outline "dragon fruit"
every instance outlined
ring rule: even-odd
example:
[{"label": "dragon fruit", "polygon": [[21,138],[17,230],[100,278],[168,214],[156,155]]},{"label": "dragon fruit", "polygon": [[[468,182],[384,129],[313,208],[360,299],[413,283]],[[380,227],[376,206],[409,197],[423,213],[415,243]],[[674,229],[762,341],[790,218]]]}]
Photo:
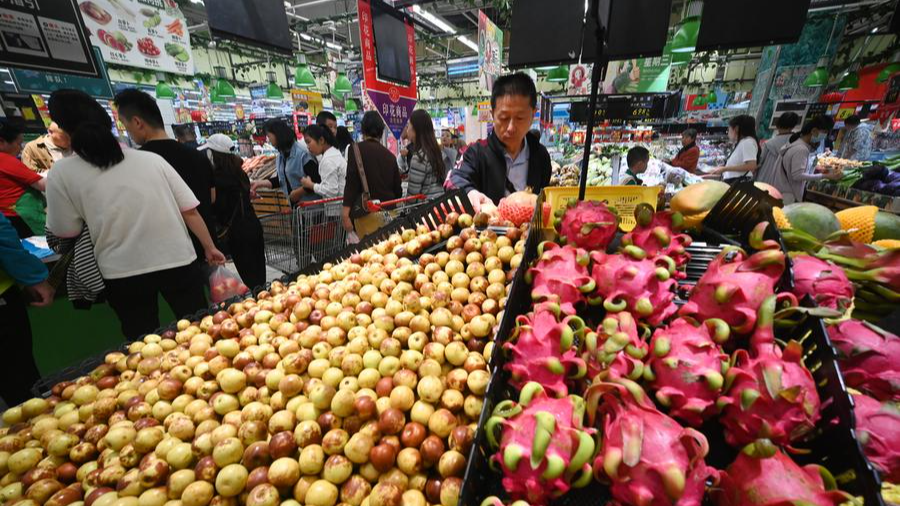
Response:
[{"label": "dragon fruit", "polygon": [[801,467],[779,450],[769,441],[763,439],[746,446],[727,470],[720,473],[721,479],[718,487],[711,490],[711,497],[716,506],[774,506],[779,505],[836,506],[849,500],[851,496],[836,489],[834,478],[826,469],[814,464]]},{"label": "dragon fruit", "polygon": [[505,366],[511,375],[511,384],[519,390],[530,381],[540,383],[553,397],[562,397],[569,393],[565,382],[567,378],[575,379],[583,377],[586,373],[587,368],[584,360],[579,357],[575,341],[576,335],[583,343],[584,323],[578,316],[566,316],[560,320],[560,308],[558,304],[548,302],[539,304],[531,315],[519,315],[516,320],[516,326],[512,339],[504,344],[504,348],[512,351],[512,359]]},{"label": "dragon fruit", "polygon": [[589,417],[592,424],[595,414],[601,418],[603,436],[600,449],[594,461],[594,473],[598,478],[611,482],[611,495],[618,503],[639,506],[662,506],[666,505],[699,506],[703,500],[707,479],[717,480],[718,472],[705,464],[704,458],[708,451],[707,439],[696,430],[682,427],[673,419],[660,412],[637,383],[623,378],[613,378],[606,382],[594,383],[586,393]]},{"label": "dragon fruit", "polygon": [[722,351],[718,344],[728,339],[729,326],[723,320],[707,320],[702,326],[686,319],[677,319],[668,326],[656,329],[650,344],[651,353],[644,369],[644,378],[648,380],[650,388],[655,391],[656,401],[669,409],[669,415],[679,419],[695,427],[702,425],[703,421],[716,411],[715,405],[724,384],[724,376],[729,366],[730,357]]},{"label": "dragon fruit", "polygon": [[596,282],[596,298],[591,301],[598,304],[601,299],[607,312],[616,312],[627,311],[637,319],[653,326],[659,325],[675,313],[677,309],[674,303],[676,281],[672,276],[675,271],[675,262],[670,258],[663,255],[650,259],[643,250],[635,246],[625,246],[620,254],[607,254],[602,251],[596,251],[591,254],[593,265],[591,274]]},{"label": "dragon fruit", "polygon": [[808,295],[814,299],[819,307],[825,307],[844,312],[851,306],[854,293],[853,287],[843,269],[833,264],[808,255],[801,254],[792,257],[792,263],[794,278],[794,288],[793,292],[799,299]]},{"label": "dragon fruit", "polygon": [[[734,247],[726,247],[722,252],[709,266],[707,270],[692,290],[688,301],[679,311],[679,315],[692,317],[699,322],[714,318],[722,319],[730,325],[733,334],[746,335],[752,333],[756,324],[757,312],[763,301],[774,293],[775,286],[785,270],[785,256],[774,241],[763,241],[762,236],[768,223],[763,223],[756,227],[751,235],[751,245],[762,250],[748,257],[744,250]],[[796,297],[788,292],[778,296],[788,299],[792,305],[796,305]]]},{"label": "dragon fruit", "polygon": [[828,327],[828,332],[832,342],[839,352],[839,363],[846,385],[859,389],[880,400],[900,400],[900,340],[897,336],[869,323],[850,319]]},{"label": "dragon fruit", "polygon": [[751,340],[752,356],[742,349],[735,352],[734,363],[725,376],[725,393],[716,403],[722,411],[720,421],[724,427],[726,441],[733,446],[744,446],[759,438],[769,439],[778,444],[786,445],[812,430],[820,416],[820,401],[812,375],[802,362],[802,347],[795,341],[789,341],[783,352],[775,341],[772,327],[777,298],[773,295],[767,298],[760,307],[756,331]]},{"label": "dragon fruit", "polygon": [[[504,475],[502,486],[513,500],[524,500],[534,505],[542,505],[566,492],[572,487],[583,487],[591,481],[592,474],[589,460],[594,455],[595,443],[593,436],[594,429],[583,427],[585,401],[580,397],[573,395],[559,399],[549,397],[539,383],[529,382],[521,389],[518,405],[510,399],[497,404],[492,415],[486,422],[485,431],[490,447],[500,449],[491,459],[502,467]],[[502,433],[498,442],[497,437],[498,429]]]},{"label": "dragon fruit", "polygon": [[644,368],[643,358],[648,354],[648,346],[639,334],[638,325],[630,313],[624,312],[607,314],[596,332],[589,332],[585,338],[585,356],[588,369],[588,377],[592,379],[599,374],[610,375],[614,377],[626,377],[633,380],[637,380],[642,376]]},{"label": "dragon fruit", "polygon": [[585,301],[585,294],[592,292],[595,287],[595,281],[590,277],[587,267],[591,257],[582,249],[567,246],[563,247],[551,242],[543,242],[538,247],[538,259],[535,264],[526,274],[526,281],[532,285],[532,298],[537,301],[548,300],[558,302],[563,312],[567,314],[575,314],[575,305]]},{"label": "dragon fruit", "polygon": [[883,480],[894,483],[900,482],[900,405],[892,401],[882,403],[875,399],[862,394],[854,394],[853,398],[855,406],[854,410],[856,421],[857,436],[869,461],[878,468]]},{"label": "dragon fruit", "polygon": [[531,188],[527,188],[526,190],[513,193],[500,200],[498,208],[499,215],[504,219],[510,221],[516,226],[520,226],[524,223],[531,222],[537,202],[537,196],[531,192]]},{"label": "dragon fruit", "polygon": [[[633,245],[642,249],[651,257],[662,255],[672,258],[679,267],[684,266],[690,259],[690,254],[685,250],[692,242],[690,235],[679,233],[684,222],[681,214],[673,211],[655,212],[650,204],[642,203],[635,208],[634,214],[637,223],[634,229],[623,236],[621,242],[623,246]],[[680,270],[675,273],[676,278],[682,279],[686,276],[684,272]]]},{"label": "dragon fruit", "polygon": [[554,226],[559,236],[561,243],[591,250],[605,250],[616,234],[620,218],[613,208],[608,207],[605,202],[585,201],[579,201],[575,203],[570,203],[567,208],[556,211],[557,217],[554,222]]}]

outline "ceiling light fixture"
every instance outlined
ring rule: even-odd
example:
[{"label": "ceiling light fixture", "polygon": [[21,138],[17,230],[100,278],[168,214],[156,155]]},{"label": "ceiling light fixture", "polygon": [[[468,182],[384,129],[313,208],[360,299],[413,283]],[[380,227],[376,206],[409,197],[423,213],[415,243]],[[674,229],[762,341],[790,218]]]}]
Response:
[{"label": "ceiling light fixture", "polygon": [[429,22],[447,33],[454,34],[456,33],[456,29],[451,26],[447,23],[430,12],[422,8],[418,5],[413,5],[412,9],[415,14],[417,14]]},{"label": "ceiling light fixture", "polygon": [[463,35],[459,35],[461,36],[457,36],[457,40],[468,47],[474,51],[478,52],[478,46],[471,40],[467,37]]}]

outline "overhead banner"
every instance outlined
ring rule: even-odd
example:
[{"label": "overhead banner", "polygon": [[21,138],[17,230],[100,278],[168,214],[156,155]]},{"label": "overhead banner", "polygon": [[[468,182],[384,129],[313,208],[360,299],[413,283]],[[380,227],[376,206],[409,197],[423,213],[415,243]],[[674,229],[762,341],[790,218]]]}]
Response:
[{"label": "overhead banner", "polygon": [[175,0],[77,0],[85,23],[90,33],[92,42],[101,49],[104,60],[108,63],[186,75],[194,75],[194,64],[185,18]]},{"label": "overhead banner", "polygon": [[479,24],[478,39],[479,61],[479,81],[481,88],[489,92],[491,91],[495,80],[501,75],[502,69],[502,65],[503,31],[496,26],[487,16],[483,11],[479,10]]},{"label": "overhead banner", "polygon": [[93,47],[94,57],[101,65],[99,66],[101,77],[97,78],[77,75],[11,68],[9,69],[17,89],[22,93],[41,94],[49,94],[60,89],[75,89],[80,90],[96,98],[112,99],[114,94],[103,63],[99,48]]},{"label": "overhead banner", "polygon": [[603,93],[608,94],[639,93],[657,93],[666,91],[671,67],[671,55],[665,55],[660,57],[634,59],[610,62],[607,67],[607,71],[603,86]]},{"label": "overhead banner", "polygon": [[92,51],[78,13],[78,6],[74,0],[5,0],[0,3],[0,63],[13,67],[47,71],[63,72],[95,77],[99,76],[99,64],[94,60]]},{"label": "overhead banner", "polygon": [[417,102],[417,87],[415,45],[415,29],[408,19],[405,21],[406,31],[406,40],[410,66],[410,85],[401,85],[378,80],[371,1],[367,0],[358,0],[358,12],[363,63],[364,79],[366,94],[374,107],[379,113],[392,133],[395,139],[399,139]]}]

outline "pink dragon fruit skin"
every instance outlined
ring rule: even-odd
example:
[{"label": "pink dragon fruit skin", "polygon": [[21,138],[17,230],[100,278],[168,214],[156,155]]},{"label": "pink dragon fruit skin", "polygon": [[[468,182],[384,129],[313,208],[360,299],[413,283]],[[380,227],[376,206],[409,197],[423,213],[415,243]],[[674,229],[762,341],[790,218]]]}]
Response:
[{"label": "pink dragon fruit skin", "polygon": [[540,303],[530,315],[519,315],[516,320],[516,327],[512,339],[503,345],[505,349],[511,350],[512,358],[505,366],[511,375],[511,384],[519,390],[530,381],[539,382],[553,397],[562,397],[568,394],[566,379],[578,379],[586,374],[587,368],[585,361],[580,358],[575,343],[576,335],[583,343],[584,323],[578,316],[568,316],[560,319],[560,309],[558,303]]},{"label": "pink dragon fruit skin", "polygon": [[[782,251],[773,249],[760,251],[748,257],[744,251],[733,247],[727,247],[711,264],[692,290],[688,302],[679,309],[679,316],[687,316],[699,321],[716,318],[721,319],[730,324],[733,334],[746,335],[752,333],[756,323],[758,309],[764,300],[774,293],[774,288],[785,268],[785,258]],[[796,298],[791,294],[787,293],[780,295],[789,299],[796,306]]]},{"label": "pink dragon fruit skin", "polygon": [[619,503],[638,506],[700,506],[703,500],[707,479],[718,480],[718,472],[705,464],[704,458],[708,451],[708,442],[702,434],[691,428],[684,428],[673,419],[658,411],[646,394],[636,382],[622,378],[613,378],[608,382],[594,383],[586,393],[591,424],[595,415],[600,417],[602,432],[601,447],[594,461],[594,473],[599,479],[610,482],[612,498]]},{"label": "pink dragon fruit skin", "polygon": [[538,301],[548,300],[558,302],[563,312],[567,314],[575,314],[575,306],[585,300],[585,294],[592,292],[595,287],[595,282],[588,273],[589,255],[582,249],[567,246],[563,247],[551,242],[543,242],[538,247],[538,259],[535,264],[526,274],[526,281],[532,285],[532,299]]},{"label": "pink dragon fruit skin", "polygon": [[800,299],[808,295],[814,299],[818,306],[829,308],[844,312],[851,306],[854,293],[853,286],[841,267],[806,254],[792,256],[794,280],[794,288],[793,293]]},{"label": "pink dragon fruit skin", "polygon": [[658,402],[669,410],[668,414],[695,427],[700,427],[704,421],[716,412],[716,402],[722,391],[730,357],[722,351],[718,343],[726,342],[729,334],[729,326],[723,320],[707,320],[702,326],[686,319],[677,319],[668,326],[656,329],[650,344],[651,353],[644,369],[644,375]]},{"label": "pink dragon fruit skin", "polygon": [[839,363],[846,385],[859,389],[880,400],[900,400],[900,346],[900,338],[895,335],[866,322],[850,319],[828,327],[828,332],[832,342],[839,353]]},{"label": "pink dragon fruit skin", "polygon": [[588,333],[585,338],[585,350],[584,355],[588,370],[588,378],[594,379],[599,374],[604,378],[608,375],[615,377],[626,377],[633,380],[637,380],[642,376],[644,369],[643,361],[649,350],[646,343],[639,334],[638,325],[630,313],[624,311],[617,313],[608,313],[596,331]]},{"label": "pink dragon fruit skin", "polygon": [[879,470],[883,480],[893,483],[900,483],[900,405],[893,401],[882,403],[875,399],[862,394],[854,394],[853,398],[855,406],[854,410],[856,421],[857,436],[869,461]]},{"label": "pink dragon fruit skin", "polygon": [[[680,213],[669,211],[655,212],[650,204],[642,203],[635,208],[634,214],[637,223],[634,229],[623,236],[621,242],[623,246],[633,245],[643,249],[651,258],[660,255],[671,257],[679,267],[687,264],[690,259],[690,254],[686,251],[686,247],[691,245],[692,240],[689,235],[680,233],[683,219]],[[686,275],[681,269],[675,272],[675,278],[683,279]]]},{"label": "pink dragon fruit skin", "polygon": [[615,210],[607,206],[606,202],[584,201],[579,201],[575,203],[570,203],[568,207],[557,212],[558,215],[562,210],[562,215],[555,219],[554,226],[557,231],[561,243],[591,250],[605,250],[615,236],[620,219]]},{"label": "pink dragon fruit skin", "polygon": [[[595,450],[594,429],[582,427],[586,401],[575,395],[557,399],[549,397],[539,384],[532,382],[522,387],[518,404],[510,400],[499,402],[485,425],[485,432],[490,446],[500,450],[491,458],[504,470],[503,487],[513,500],[524,500],[533,505],[543,505],[573,488],[584,487],[592,478],[590,462]],[[501,438],[497,440],[497,431],[502,431]]]},{"label": "pink dragon fruit skin", "polygon": [[773,295],[767,298],[760,308],[756,332],[751,340],[752,356],[742,349],[735,352],[733,365],[726,374],[725,393],[717,402],[717,406],[722,410],[720,420],[725,429],[725,440],[733,446],[740,447],[759,439],[769,439],[777,444],[786,445],[812,430],[820,417],[820,401],[812,375],[802,362],[802,349],[798,342],[792,341],[788,343],[783,352],[775,341],[772,327],[777,297]]},{"label": "pink dragon fruit skin", "polygon": [[635,246],[626,246],[620,254],[607,254],[601,251],[595,251],[590,255],[593,262],[591,274],[596,283],[596,297],[592,302],[602,301],[607,312],[628,311],[638,320],[653,326],[660,325],[677,311],[674,301],[677,283],[673,276],[675,269],[675,262],[668,257],[660,256],[650,259],[643,250]]},{"label": "pink dragon fruit skin", "polygon": [[710,495],[715,506],[783,506],[787,505],[824,506],[836,506],[849,500],[851,496],[835,489],[834,479],[827,470],[813,464],[801,467],[779,450],[770,441],[760,440],[745,447],[727,470],[720,473],[721,479],[718,487],[713,488]]}]

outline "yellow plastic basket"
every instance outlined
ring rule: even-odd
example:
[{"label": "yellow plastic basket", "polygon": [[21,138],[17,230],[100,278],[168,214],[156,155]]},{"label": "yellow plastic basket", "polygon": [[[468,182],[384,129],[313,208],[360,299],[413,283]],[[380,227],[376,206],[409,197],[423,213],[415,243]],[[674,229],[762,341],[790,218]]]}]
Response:
[{"label": "yellow plastic basket", "polygon": [[[621,218],[620,229],[627,232],[633,229],[636,224],[633,212],[635,207],[640,203],[647,203],[656,209],[660,187],[623,186],[601,186],[586,188],[585,200],[594,201],[604,201],[610,206],[615,208]],[[564,208],[571,202],[576,202],[578,198],[579,187],[549,187],[544,189],[544,202],[550,202],[550,221],[545,220],[543,229],[553,229],[552,217],[556,210]]]}]

